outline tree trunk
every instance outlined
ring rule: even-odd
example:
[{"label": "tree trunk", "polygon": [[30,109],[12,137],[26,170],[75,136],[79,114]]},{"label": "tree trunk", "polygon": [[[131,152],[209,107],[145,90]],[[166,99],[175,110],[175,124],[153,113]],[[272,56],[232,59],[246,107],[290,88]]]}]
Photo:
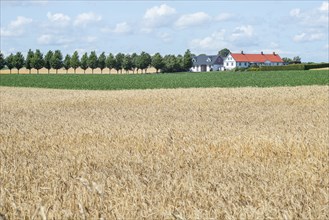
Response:
[{"label": "tree trunk", "polygon": [[74,74],[76,74],[76,69],[74,67]]},{"label": "tree trunk", "polygon": [[85,73],[85,68],[84,70],[84,75]]},{"label": "tree trunk", "polygon": [[12,73],[10,68],[10,75]]},{"label": "tree trunk", "polygon": [[18,75],[19,73],[19,69],[17,69],[18,71]]},{"label": "tree trunk", "polygon": [[111,73],[111,69],[109,67],[109,75]]},{"label": "tree trunk", "polygon": [[66,74],[68,74],[68,69],[66,69]]},{"label": "tree trunk", "polygon": [[39,74],[39,69],[37,69],[37,74]]},{"label": "tree trunk", "polygon": [[58,69],[56,69],[56,74],[58,74]]}]

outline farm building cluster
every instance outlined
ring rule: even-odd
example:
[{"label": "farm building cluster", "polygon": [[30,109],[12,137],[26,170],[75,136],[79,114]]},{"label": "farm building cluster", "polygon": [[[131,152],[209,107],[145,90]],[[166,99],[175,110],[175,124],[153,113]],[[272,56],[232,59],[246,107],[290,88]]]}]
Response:
[{"label": "farm building cluster", "polygon": [[242,51],[239,53],[229,53],[227,57],[222,57],[219,55],[204,55],[194,56],[192,59],[193,65],[191,69],[192,72],[197,72],[218,71],[231,70],[235,68],[247,68],[253,66],[279,66],[284,65],[284,62],[279,55],[274,52],[271,54],[266,54],[262,52],[258,54],[247,54]]}]

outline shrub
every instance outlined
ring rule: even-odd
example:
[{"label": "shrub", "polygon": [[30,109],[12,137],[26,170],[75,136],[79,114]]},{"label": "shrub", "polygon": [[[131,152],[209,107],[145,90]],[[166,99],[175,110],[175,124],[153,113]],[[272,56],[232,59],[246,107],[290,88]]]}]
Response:
[{"label": "shrub", "polygon": [[322,68],[329,67],[329,63],[319,63],[317,64],[306,64],[305,66],[305,70],[314,69],[318,68]]},{"label": "shrub", "polygon": [[293,65],[277,66],[261,66],[260,69],[262,71],[274,71],[291,70],[305,70],[305,65],[303,64],[291,64]]}]

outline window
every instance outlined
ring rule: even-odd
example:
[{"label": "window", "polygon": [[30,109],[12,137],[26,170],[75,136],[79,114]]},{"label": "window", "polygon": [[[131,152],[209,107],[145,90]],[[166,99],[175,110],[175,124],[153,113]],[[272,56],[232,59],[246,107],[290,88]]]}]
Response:
[{"label": "window", "polygon": [[231,62],[231,66],[233,66],[233,62]]},{"label": "window", "polygon": [[247,66],[247,63],[245,61],[244,65]]},{"label": "window", "polygon": [[229,66],[229,63],[227,61],[226,66]]},{"label": "window", "polygon": [[239,66],[241,66],[241,63],[239,61]]}]

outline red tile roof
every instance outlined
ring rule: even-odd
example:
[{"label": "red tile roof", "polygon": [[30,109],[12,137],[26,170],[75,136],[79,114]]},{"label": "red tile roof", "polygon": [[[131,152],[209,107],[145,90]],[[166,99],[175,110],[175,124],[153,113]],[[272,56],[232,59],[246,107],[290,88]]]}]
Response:
[{"label": "red tile roof", "polygon": [[266,61],[275,62],[284,62],[278,54],[249,54],[235,53],[231,53],[231,55],[237,63],[238,62],[262,62],[262,63]]}]

